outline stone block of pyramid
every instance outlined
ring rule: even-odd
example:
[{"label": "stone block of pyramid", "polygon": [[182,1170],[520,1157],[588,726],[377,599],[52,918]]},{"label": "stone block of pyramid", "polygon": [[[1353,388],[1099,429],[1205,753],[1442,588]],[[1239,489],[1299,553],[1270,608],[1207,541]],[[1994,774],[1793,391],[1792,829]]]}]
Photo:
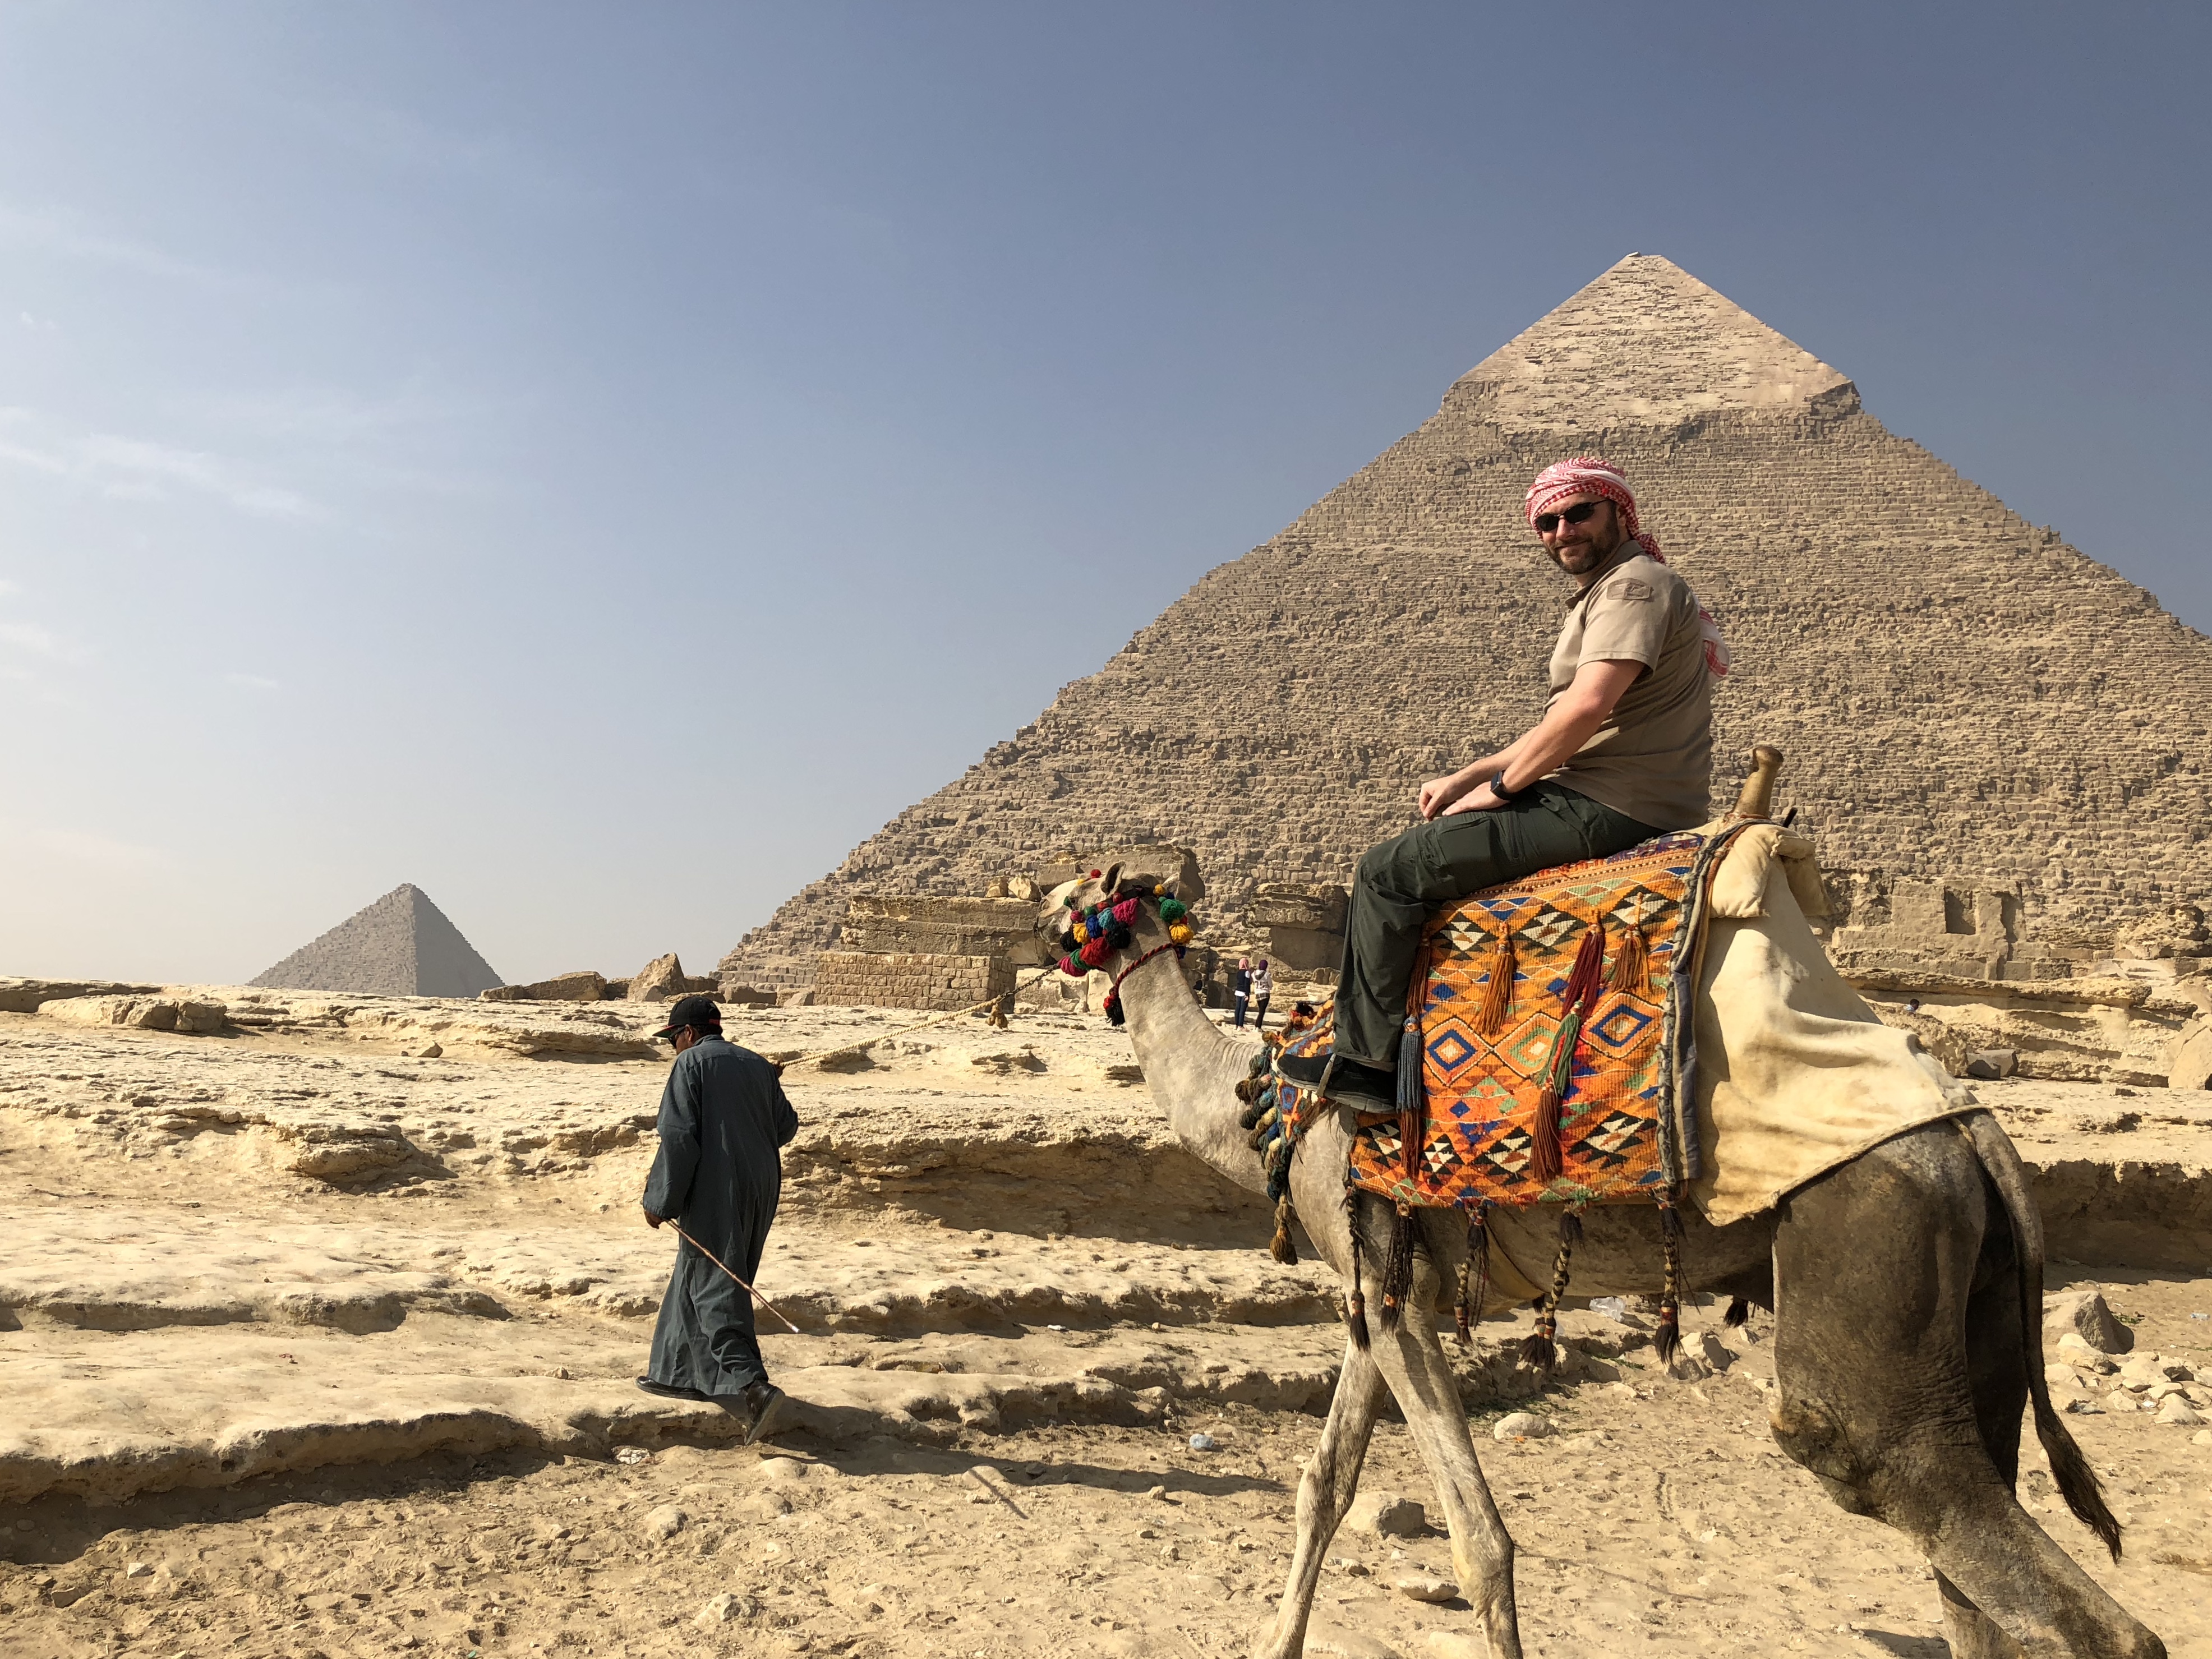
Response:
[{"label": "stone block of pyramid", "polygon": [[402,884],[249,981],[255,987],[392,994],[470,998],[503,981],[428,896],[410,883]]},{"label": "stone block of pyramid", "polygon": [[725,979],[787,983],[836,935],[853,894],[981,894],[991,879],[1039,869],[1060,850],[1175,842],[1193,848],[1211,892],[1201,921],[1237,938],[1261,884],[1343,883],[1364,848],[1408,825],[1419,782],[1510,740],[1541,714],[1546,659],[1573,589],[1547,562],[1521,510],[1530,477],[1562,457],[1595,452],[1621,465],[1637,489],[1644,524],[1713,612],[1734,650],[1735,671],[1717,691],[1717,805],[1727,804],[1753,743],[1787,751],[1779,801],[1815,832],[1825,866],[1873,894],[1912,881],[2011,895],[2036,937],[2077,943],[2158,906],[2212,898],[2212,642],[2163,611],[2153,596],[2021,516],[1864,410],[1852,380],[1662,258],[1632,254],[1454,382],[1436,414],[1259,547],[1213,569],[1101,667],[786,903],[722,963]]}]

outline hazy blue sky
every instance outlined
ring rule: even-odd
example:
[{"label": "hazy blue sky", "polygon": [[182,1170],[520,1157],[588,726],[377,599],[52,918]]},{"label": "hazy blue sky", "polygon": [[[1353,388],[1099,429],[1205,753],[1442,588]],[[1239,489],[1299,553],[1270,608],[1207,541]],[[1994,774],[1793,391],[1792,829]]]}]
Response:
[{"label": "hazy blue sky", "polygon": [[1629,250],[1664,253],[1856,380],[1875,415],[2212,629],[2202,507],[2209,432],[2207,13],[2203,7],[906,5],[5,3],[0,28],[0,972],[243,979],[404,879],[421,884],[511,979],[586,965],[622,972],[672,946],[699,972],[779,901],[1093,668],[1209,567],[1243,553],[1431,412],[1451,380]]}]

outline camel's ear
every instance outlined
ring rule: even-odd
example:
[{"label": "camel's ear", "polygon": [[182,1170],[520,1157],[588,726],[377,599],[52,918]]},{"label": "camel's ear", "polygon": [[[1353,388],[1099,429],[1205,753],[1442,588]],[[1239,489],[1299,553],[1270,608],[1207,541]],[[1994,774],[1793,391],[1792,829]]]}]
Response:
[{"label": "camel's ear", "polygon": [[1110,896],[1116,889],[1122,865],[1117,862],[1108,868],[1103,876],[1102,884],[1102,894]]}]

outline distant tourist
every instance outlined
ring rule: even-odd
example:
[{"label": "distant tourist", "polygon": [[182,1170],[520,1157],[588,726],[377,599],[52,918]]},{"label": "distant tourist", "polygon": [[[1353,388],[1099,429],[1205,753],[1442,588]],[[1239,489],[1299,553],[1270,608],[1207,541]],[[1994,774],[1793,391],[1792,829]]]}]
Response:
[{"label": "distant tourist", "polygon": [[1263,1030],[1272,992],[1272,974],[1267,959],[1261,958],[1251,975],[1250,989],[1255,1015],[1255,1024],[1256,1029]]},{"label": "distant tourist", "polygon": [[769,1382],[756,1334],[750,1293],[729,1275],[754,1282],[781,1198],[781,1148],[794,1137],[798,1121],[773,1066],[760,1055],[724,1039],[717,1003],[705,995],[687,995],[676,1001],[667,1024],[654,1036],[671,1042],[678,1053],[659,1108],[659,1146],[643,1195],[644,1218],[652,1228],[672,1220],[683,1234],[653,1337],[647,1373],[636,1381],[652,1395],[715,1402],[743,1421],[749,1445],[777,1427],[784,1395]]},{"label": "distant tourist", "polygon": [[[1540,723],[1505,747],[1423,785],[1417,799],[1421,823],[1369,851],[1356,867],[1336,1005],[1331,1095],[1346,1104],[1395,1110],[1397,1051],[1422,931],[1434,907],[1540,870],[1620,852],[1661,832],[1686,829],[1706,821],[1711,759],[1711,679],[1727,670],[1725,648],[1692,590],[1661,558],[1657,542],[1640,531],[1634,496],[1617,468],[1583,455],[1547,467],[1527,491],[1524,516],[1550,559],[1577,586],[1547,666],[1549,699]],[[1283,1060],[1284,1073],[1300,1083],[1319,1083],[1328,1049]]]},{"label": "distant tourist", "polygon": [[1249,957],[1240,957],[1231,976],[1231,988],[1233,1006],[1233,1024],[1239,1030],[1244,1027],[1252,980],[1251,968]]}]

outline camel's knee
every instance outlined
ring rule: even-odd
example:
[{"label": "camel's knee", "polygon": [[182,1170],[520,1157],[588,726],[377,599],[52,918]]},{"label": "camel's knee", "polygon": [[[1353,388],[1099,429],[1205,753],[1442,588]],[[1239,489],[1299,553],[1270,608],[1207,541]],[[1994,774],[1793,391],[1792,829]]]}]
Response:
[{"label": "camel's knee", "polygon": [[1953,1659],[2022,1659],[2021,1649],[1940,1571],[1936,1575],[1945,1635],[1950,1645]]},{"label": "camel's knee", "polygon": [[1874,1509],[1870,1468],[1852,1445],[1838,1413],[1825,1401],[1810,1396],[1785,1393],[1771,1416],[1771,1425],[1776,1442],[1789,1456],[1815,1475],[1838,1506],[1854,1515],[1872,1515]]}]

